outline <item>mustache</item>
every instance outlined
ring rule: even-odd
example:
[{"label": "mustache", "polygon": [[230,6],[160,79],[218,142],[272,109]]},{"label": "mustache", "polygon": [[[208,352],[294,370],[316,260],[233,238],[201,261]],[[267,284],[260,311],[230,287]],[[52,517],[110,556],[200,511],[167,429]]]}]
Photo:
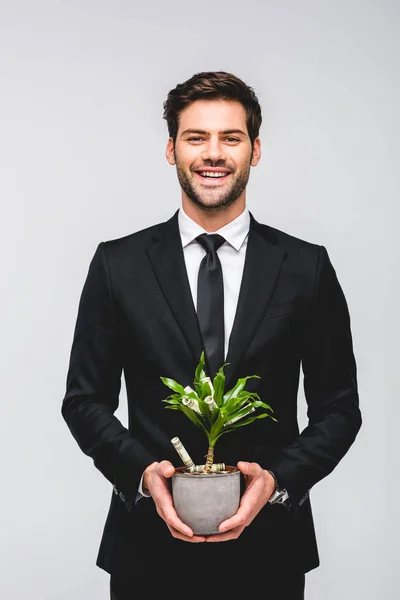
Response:
[{"label": "mustache", "polygon": [[196,171],[207,170],[207,167],[212,168],[218,168],[223,169],[227,171],[232,172],[233,170],[226,165],[224,164],[213,163],[209,164],[201,165],[198,167],[191,169],[196,172]]}]

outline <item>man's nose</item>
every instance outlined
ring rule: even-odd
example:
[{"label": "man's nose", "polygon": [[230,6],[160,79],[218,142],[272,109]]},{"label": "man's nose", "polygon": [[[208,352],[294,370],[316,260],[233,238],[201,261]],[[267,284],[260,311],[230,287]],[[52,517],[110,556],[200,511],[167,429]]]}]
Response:
[{"label": "man's nose", "polygon": [[216,139],[209,139],[207,143],[203,149],[202,156],[202,160],[211,160],[214,162],[220,160],[224,160],[226,157],[225,151],[222,144],[221,144],[220,140]]}]

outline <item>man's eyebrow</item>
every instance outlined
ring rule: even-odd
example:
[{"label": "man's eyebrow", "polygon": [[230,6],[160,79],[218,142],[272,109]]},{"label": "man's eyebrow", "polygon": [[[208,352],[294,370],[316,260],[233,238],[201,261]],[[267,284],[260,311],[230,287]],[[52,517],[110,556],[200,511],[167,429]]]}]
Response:
[{"label": "man's eyebrow", "polygon": [[[208,131],[197,129],[188,128],[180,134],[180,137],[182,137],[189,134],[194,134],[209,135]],[[223,135],[232,134],[236,134],[240,135],[247,136],[247,133],[239,129],[228,129],[224,130],[220,130],[217,134]]]}]

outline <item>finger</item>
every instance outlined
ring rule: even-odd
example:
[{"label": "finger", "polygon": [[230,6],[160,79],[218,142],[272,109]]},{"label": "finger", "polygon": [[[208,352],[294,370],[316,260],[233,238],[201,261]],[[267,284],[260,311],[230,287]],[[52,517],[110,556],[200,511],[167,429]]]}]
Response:
[{"label": "finger", "polygon": [[232,517],[224,521],[219,525],[218,529],[221,533],[229,531],[238,527],[243,527],[243,516],[241,511],[239,507],[238,512]]},{"label": "finger", "polygon": [[175,473],[175,469],[173,465],[169,461],[165,460],[159,463],[158,467],[158,471],[163,477],[170,478]]},{"label": "finger", "polygon": [[172,535],[177,539],[188,542],[197,543],[205,542],[207,537],[198,535],[187,536],[183,534],[178,530],[173,527],[168,525],[168,527]]},{"label": "finger", "polygon": [[230,540],[237,539],[240,535],[244,529],[243,525],[229,530],[224,533],[214,534],[206,537],[205,541],[213,543],[229,541]]},{"label": "finger", "polygon": [[184,536],[191,538],[193,538],[194,534],[193,530],[182,521],[178,516],[173,506],[169,506],[163,509],[163,517],[168,526],[173,528],[179,532]]},{"label": "finger", "polygon": [[245,475],[249,476],[253,476],[253,477],[261,474],[263,470],[261,467],[258,463],[251,463],[243,461],[239,461],[237,464],[238,469]]}]

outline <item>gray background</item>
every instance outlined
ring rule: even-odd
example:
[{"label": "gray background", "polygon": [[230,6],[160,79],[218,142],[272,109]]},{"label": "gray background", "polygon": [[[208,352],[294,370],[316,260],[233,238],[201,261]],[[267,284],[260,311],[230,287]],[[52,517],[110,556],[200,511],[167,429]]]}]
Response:
[{"label": "gray background", "polygon": [[[100,241],[119,237],[169,218],[180,205],[180,190],[175,171],[164,159],[167,131],[161,108],[169,90],[199,70],[229,70],[253,86],[263,107],[262,160],[252,171],[248,189],[248,206],[258,220],[327,247],[350,307],[364,423],[356,442],[334,472],[311,491],[322,566],[307,575],[307,600],[397,599],[399,595],[398,426],[399,412],[395,388],[398,377],[399,297],[398,195],[399,123],[399,3],[380,0],[231,2],[207,4],[171,1],[139,4],[127,0],[0,2],[1,126],[0,137],[1,233],[1,476],[0,597],[16,600],[107,600],[109,576],[94,564],[113,488],[79,449],[60,413],[79,297],[91,257]],[[299,394],[299,424],[306,425],[302,379]],[[117,416],[126,424],[126,394],[123,386]],[[266,579],[244,566],[243,577]],[[171,569],[181,568],[170,555]]]}]

